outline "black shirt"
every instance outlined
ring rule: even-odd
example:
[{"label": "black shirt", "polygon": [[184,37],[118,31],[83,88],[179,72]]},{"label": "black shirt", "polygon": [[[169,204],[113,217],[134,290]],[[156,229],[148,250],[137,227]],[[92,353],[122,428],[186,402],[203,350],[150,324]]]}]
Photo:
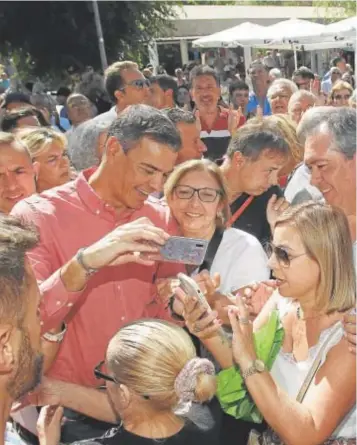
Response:
[{"label": "black shirt", "polygon": [[[233,223],[232,227],[245,231],[255,236],[261,243],[263,245],[271,239],[271,231],[266,215],[267,204],[272,195],[275,194],[279,197],[283,196],[281,189],[277,186],[273,186],[262,194],[253,198],[253,200],[238,219]],[[249,197],[245,192],[232,203],[230,207],[232,215],[236,212]]]},{"label": "black shirt", "polygon": [[71,445],[155,445],[159,444],[170,445],[220,445],[219,440],[222,413],[219,403],[217,399],[213,399],[209,404],[201,406],[193,404],[189,417],[196,419],[196,423],[204,425],[200,427],[188,420],[180,432],[172,436],[165,439],[152,439],[139,436],[127,431],[122,427],[113,428],[106,432],[103,437],[76,442]]}]

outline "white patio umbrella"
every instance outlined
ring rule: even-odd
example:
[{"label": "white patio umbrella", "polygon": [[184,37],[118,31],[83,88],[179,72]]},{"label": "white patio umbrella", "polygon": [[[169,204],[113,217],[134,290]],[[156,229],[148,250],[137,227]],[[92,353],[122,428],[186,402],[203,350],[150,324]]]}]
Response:
[{"label": "white patio umbrella", "polygon": [[326,37],[330,39],[339,40],[343,38],[349,38],[354,40],[356,39],[357,19],[357,15],[337,22],[332,23],[326,26],[325,29],[321,35],[322,37]]},{"label": "white patio umbrella", "polygon": [[244,41],[249,41],[255,38],[251,37],[258,35],[267,28],[250,22],[245,22],[241,24],[236,26],[193,41],[193,46],[197,47],[206,48],[226,47],[249,46],[249,45],[244,43]]}]

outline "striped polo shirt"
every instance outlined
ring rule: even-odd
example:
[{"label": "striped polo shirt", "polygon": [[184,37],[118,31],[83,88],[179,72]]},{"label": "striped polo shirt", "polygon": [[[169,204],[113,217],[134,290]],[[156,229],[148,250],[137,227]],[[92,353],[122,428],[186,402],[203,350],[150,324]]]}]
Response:
[{"label": "striped polo shirt", "polygon": [[[204,153],[204,157],[214,161],[223,157],[227,150],[231,137],[231,135],[228,129],[228,124],[229,110],[224,108],[219,107],[219,114],[211,129],[208,129],[206,124],[201,118],[201,131],[200,136],[202,141],[206,146],[208,150]],[[245,119],[243,115],[238,126],[239,127],[245,123]]]}]

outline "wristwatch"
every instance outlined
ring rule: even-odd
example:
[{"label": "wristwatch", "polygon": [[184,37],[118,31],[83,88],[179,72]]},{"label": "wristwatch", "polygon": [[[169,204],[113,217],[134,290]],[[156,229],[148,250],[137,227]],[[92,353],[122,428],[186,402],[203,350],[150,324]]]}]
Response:
[{"label": "wristwatch", "polygon": [[48,332],[43,334],[42,337],[47,341],[53,343],[61,343],[67,330],[67,326],[66,323],[63,323],[61,332],[53,334],[53,333]]},{"label": "wristwatch", "polygon": [[84,270],[87,276],[91,276],[92,275],[98,271],[98,269],[88,267],[84,262],[83,259],[83,255],[85,248],[80,248],[82,249],[79,249],[75,257],[77,261]]},{"label": "wristwatch", "polygon": [[258,359],[257,359],[255,360],[254,360],[251,366],[244,371],[242,372],[242,376],[243,380],[245,380],[250,376],[255,374],[256,373],[261,373],[265,371],[266,369],[266,367],[263,361]]}]

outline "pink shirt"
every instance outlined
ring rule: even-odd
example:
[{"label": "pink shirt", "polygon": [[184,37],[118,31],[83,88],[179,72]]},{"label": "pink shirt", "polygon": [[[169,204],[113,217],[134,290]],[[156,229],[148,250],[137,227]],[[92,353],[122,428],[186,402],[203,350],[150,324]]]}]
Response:
[{"label": "pink shirt", "polygon": [[170,218],[169,209],[153,198],[148,199],[140,210],[129,210],[117,216],[116,211],[102,200],[89,185],[87,180],[93,170],[81,173],[75,181],[45,192],[22,201],[14,207],[12,214],[34,223],[40,232],[41,239],[39,245],[28,254],[40,286],[42,297],[41,309],[43,333],[57,325],[64,319],[68,322],[68,329],[56,359],[48,374],[51,377],[88,386],[98,386],[98,381],[94,378],[93,369],[98,362],[104,359],[107,346],[112,336],[126,323],[143,318],[171,319],[164,304],[156,300],[155,278],[174,276],[184,270],[181,265],[169,263],[157,263],[150,267],[129,263],[125,265],[104,268],[90,278],[84,291],[71,293],[66,290],[60,278],[60,268],[73,257],[80,248],[91,245],[118,226],[143,216],[147,217],[157,226],[162,228],[172,235],[177,235],[178,231],[176,223]]}]

